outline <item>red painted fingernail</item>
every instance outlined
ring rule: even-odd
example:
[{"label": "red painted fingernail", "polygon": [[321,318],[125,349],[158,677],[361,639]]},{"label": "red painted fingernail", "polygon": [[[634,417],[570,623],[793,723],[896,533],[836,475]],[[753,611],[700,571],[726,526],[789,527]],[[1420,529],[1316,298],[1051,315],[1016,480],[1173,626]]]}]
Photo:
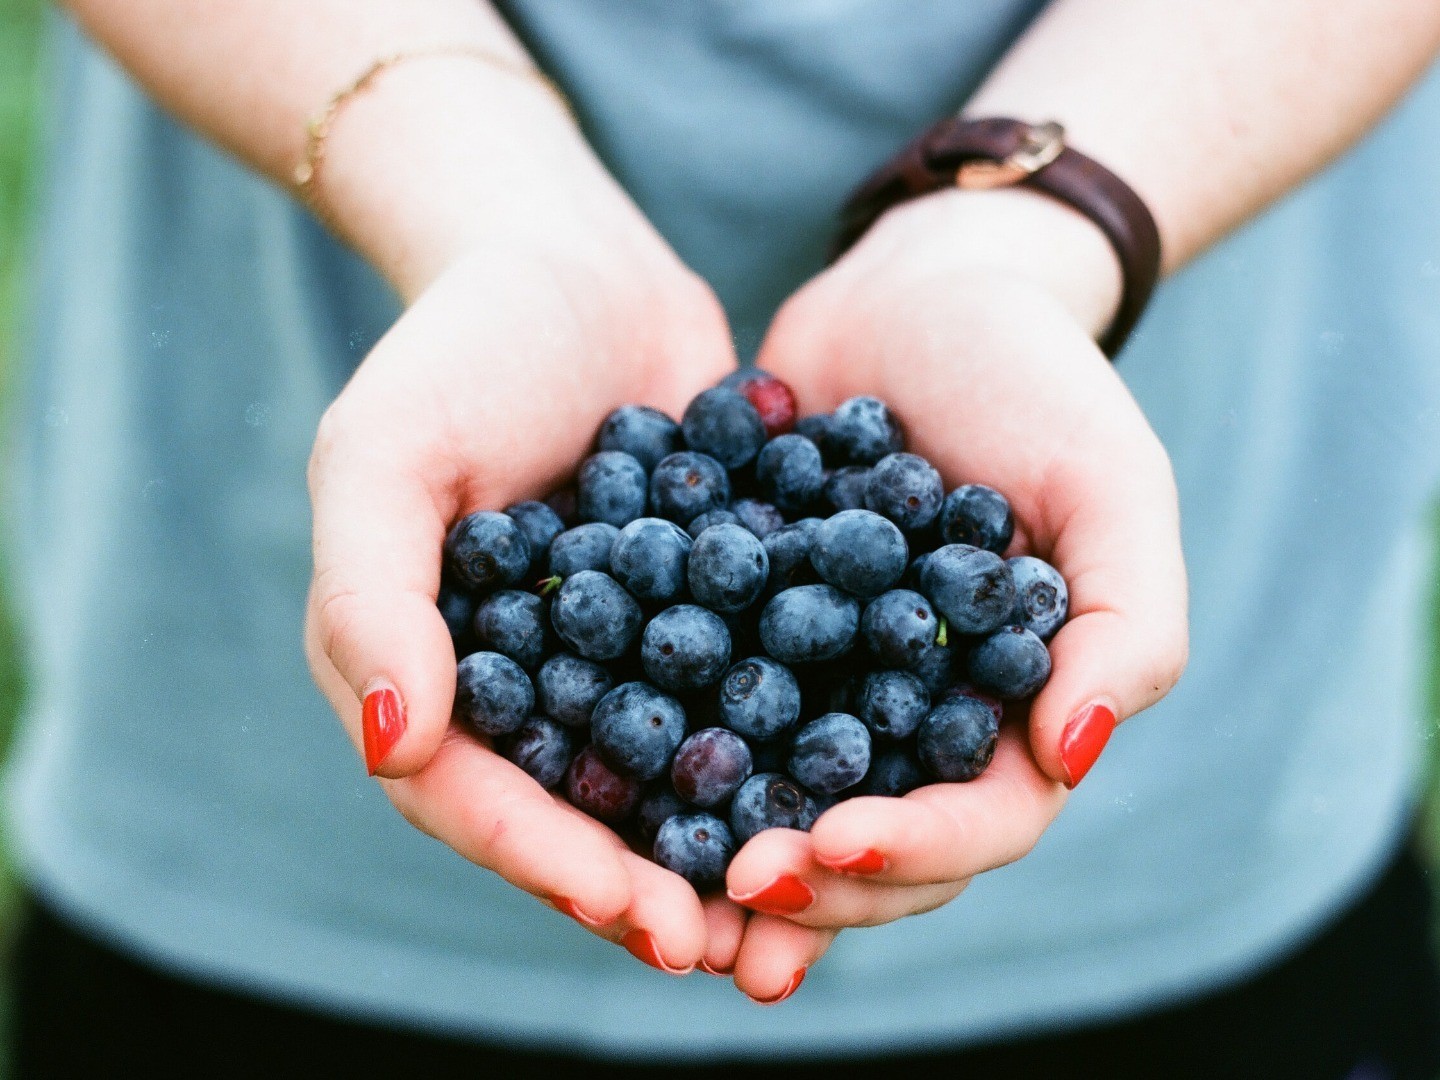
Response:
[{"label": "red painted fingernail", "polygon": [[880,873],[888,868],[888,860],[879,852],[873,849],[866,849],[858,853],[836,861],[819,860],[828,868],[838,872],[865,875]]},{"label": "red painted fingernail", "polygon": [[1108,741],[1117,723],[1115,713],[1105,705],[1093,704],[1078,711],[1068,722],[1062,734],[1060,748],[1062,762],[1068,778],[1066,786],[1073,789],[1094,765]]},{"label": "red painted fingernail", "polygon": [[581,910],[572,899],[556,895],[550,898],[550,902],[556,909],[585,926],[593,928],[603,925],[601,921],[590,916]]},{"label": "red painted fingernail", "polygon": [[698,968],[708,974],[720,977],[729,977],[733,972],[733,968],[713,968],[702,958],[697,964]]},{"label": "red painted fingernail", "polygon": [[405,731],[406,724],[399,695],[394,689],[380,688],[372,691],[364,698],[362,713],[363,741],[367,772],[373,776]]},{"label": "red painted fingernail", "polygon": [[808,968],[801,968],[795,972],[785,989],[776,997],[765,999],[751,997],[759,1005],[769,1006],[778,1004],[793,995],[803,982],[807,973]]},{"label": "red painted fingernail", "polygon": [[815,901],[815,892],[803,881],[792,874],[784,874],[749,896],[737,896],[731,893],[730,899],[754,910],[773,915],[793,915],[805,910]]},{"label": "red painted fingernail", "polygon": [[693,969],[689,968],[680,969],[668,965],[661,956],[653,935],[645,930],[637,929],[629,932],[622,937],[621,944],[636,958],[649,965],[669,974],[676,975],[686,975]]}]

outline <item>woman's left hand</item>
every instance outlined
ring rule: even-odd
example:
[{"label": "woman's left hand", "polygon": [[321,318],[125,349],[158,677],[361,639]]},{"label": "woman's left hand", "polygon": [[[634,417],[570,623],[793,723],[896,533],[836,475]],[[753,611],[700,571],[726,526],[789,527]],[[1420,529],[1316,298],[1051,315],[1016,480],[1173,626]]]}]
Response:
[{"label": "woman's left hand", "polygon": [[948,486],[986,482],[1009,496],[1018,523],[1009,554],[1034,553],[1054,563],[1070,585],[1070,619],[1050,644],[1054,674],[1027,710],[1010,706],[991,767],[972,783],[928,785],[901,799],[855,798],[826,811],[810,833],[770,829],[743,846],[727,873],[728,896],[754,911],[732,960],[736,984],[754,999],[766,1001],[787,997],[841,928],[877,925],[936,908],[956,897],[975,875],[1021,858],[1035,845],[1119,722],[1161,699],[1179,678],[1187,652],[1186,591],[1175,488],[1167,456],[1126,387],[1094,343],[1118,297],[1118,272],[1104,238],[1079,216],[1034,194],[1011,192],[935,195],[893,210],[844,258],[801,290],[780,310],[758,362],[794,387],[803,412],[825,410],[858,393],[886,399],[906,427],[909,446],[938,466]]}]

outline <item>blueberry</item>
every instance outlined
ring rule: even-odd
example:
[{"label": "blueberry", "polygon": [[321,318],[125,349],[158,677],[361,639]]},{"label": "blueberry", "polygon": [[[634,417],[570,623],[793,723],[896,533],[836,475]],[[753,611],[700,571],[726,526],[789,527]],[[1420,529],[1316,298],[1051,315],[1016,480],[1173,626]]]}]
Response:
[{"label": "blueberry", "polygon": [[718,509],[705,512],[692,520],[686,530],[691,539],[698,538],[699,534],[712,525],[723,524],[741,524],[740,518],[732,511],[727,509]]},{"label": "blueberry", "polygon": [[791,524],[785,525],[766,536],[763,541],[769,563],[767,590],[772,593],[797,585],[817,583],[818,578],[809,559],[815,532],[821,522],[819,518],[804,518]]},{"label": "blueberry", "polygon": [[942,694],[959,680],[964,652],[952,641],[948,646],[933,645],[924,650],[909,668],[924,684],[933,701],[939,700]]},{"label": "blueberry", "polygon": [[683,592],[686,584],[686,567],[693,540],[688,533],[672,522],[659,518],[639,518],[622,528],[610,553],[611,573],[635,598],[643,602],[659,603],[672,601]]},{"label": "blueberry", "polygon": [[735,663],[725,675],[719,694],[719,713],[722,724],[746,738],[762,742],[777,738],[791,729],[799,718],[802,701],[800,687],[793,673],[781,663],[767,657],[752,657]]},{"label": "blueberry", "polygon": [[1001,628],[975,646],[969,658],[969,676],[976,687],[1004,700],[1012,700],[1029,697],[1038,692],[1048,679],[1051,668],[1050,656],[1044,642],[1031,631],[1020,626],[1010,625]]},{"label": "blueberry", "polygon": [[579,523],[578,512],[578,492],[572,483],[553,492],[544,499],[545,504],[555,512],[566,528],[570,528]]},{"label": "blueberry", "polygon": [[860,608],[859,602],[830,585],[797,586],[778,593],[766,605],[760,618],[759,631],[763,646],[769,654],[784,663],[801,663],[832,659],[845,653],[853,644],[858,631]]},{"label": "blueberry", "polygon": [[641,645],[641,658],[646,676],[659,687],[670,692],[687,692],[711,686],[719,682],[731,660],[731,638],[725,623],[714,613],[696,605],[676,605],[657,614],[644,629]]},{"label": "blueberry", "polygon": [[840,712],[831,712],[803,726],[794,739],[788,770],[791,776],[818,794],[835,794],[858,783],[869,769],[871,740],[867,727],[856,717]]},{"label": "blueberry", "polygon": [[545,601],[531,593],[514,590],[502,590],[488,596],[477,608],[473,623],[474,632],[478,640],[493,650],[511,658],[529,671],[539,666],[549,651],[548,621]]},{"label": "blueberry", "polygon": [[881,594],[867,605],[862,616],[861,629],[871,653],[886,667],[910,668],[918,662],[922,654],[935,644],[938,623],[931,605],[920,593],[905,589],[894,589]]},{"label": "blueberry", "polygon": [[819,809],[813,796],[791,778],[777,773],[761,773],[753,776],[742,785],[731,802],[730,822],[736,838],[742,844],[763,830],[771,828],[791,828],[808,832],[819,815]]},{"label": "blueberry", "polygon": [[863,678],[858,696],[858,715],[873,735],[898,740],[907,738],[913,733],[930,710],[930,696],[923,683],[916,675],[905,671],[885,670],[870,672]]},{"label": "blueberry", "polygon": [[749,745],[737,734],[724,728],[711,727],[697,731],[686,738],[677,751],[671,765],[671,778],[675,791],[683,798],[701,807],[712,808],[728,801],[752,773],[753,761]]},{"label": "blueberry", "polygon": [[720,383],[721,387],[738,391],[754,406],[762,421],[767,437],[774,438],[791,430],[796,421],[797,408],[794,396],[788,385],[771,374],[757,368],[743,368],[729,376]]},{"label": "blueberry", "polygon": [[766,439],[766,431],[759,413],[743,394],[735,390],[718,387],[703,392],[695,397],[685,411],[681,424],[687,446],[692,450],[709,455],[728,469],[737,469],[753,461]]},{"label": "blueberry", "polygon": [[948,688],[941,696],[941,700],[947,700],[953,697],[968,697],[979,701],[991,710],[996,719],[997,724],[1003,721],[1004,705],[999,699],[984,693],[967,683],[959,683]]},{"label": "blueberry", "polygon": [[899,797],[926,784],[928,778],[910,748],[892,747],[879,752],[872,761],[871,767],[861,787],[861,792],[866,795]]},{"label": "blueberry", "polygon": [[652,845],[661,825],[675,815],[690,812],[694,809],[677,795],[668,780],[656,782],[641,800],[636,817],[637,828],[642,838]]},{"label": "blueberry", "polygon": [[750,607],[763,591],[768,575],[768,559],[763,544],[750,532],[739,525],[721,524],[706,529],[693,543],[687,569],[688,582],[692,596],[701,604],[717,612],[734,613]]},{"label": "blueberry", "polygon": [[530,550],[525,535],[513,519],[502,513],[491,511],[479,511],[462,518],[450,531],[445,542],[445,554],[449,565],[461,583],[473,590],[486,591],[515,585],[523,579],[530,565]]},{"label": "blueberry", "polygon": [[548,551],[551,543],[565,528],[560,516],[546,502],[526,501],[509,506],[504,512],[514,520],[526,537],[531,557],[527,573],[532,578],[540,576],[548,562]]},{"label": "blueberry", "polygon": [[436,603],[453,641],[458,648],[469,636],[476,606],[476,600],[467,590],[447,574],[442,576]]},{"label": "blueberry", "polygon": [[952,631],[972,635],[987,635],[1005,624],[1013,612],[1016,598],[1014,582],[1004,561],[993,552],[963,544],[948,544],[929,554],[921,573],[921,589],[939,613],[946,618]]},{"label": "blueberry", "polygon": [[620,657],[635,641],[641,630],[643,614],[639,605],[612,577],[596,571],[582,571],[565,579],[555,596],[551,611],[552,624],[560,637],[572,651],[589,660],[611,660]]},{"label": "blueberry", "polygon": [[830,584],[861,597],[877,596],[898,582],[908,563],[908,547],[904,536],[894,524],[880,515],[868,510],[846,510],[827,519],[817,528],[810,558],[820,577]]},{"label": "blueberry", "polygon": [[678,814],[665,821],[658,830],[653,847],[654,862],[680,875],[698,889],[724,882],[726,869],[735,852],[735,841],[730,828],[724,821],[709,813]]},{"label": "blueberry", "polygon": [[639,804],[641,793],[641,784],[636,778],[621,775],[610,768],[592,744],[582,749],[571,763],[565,777],[567,797],[570,803],[590,816],[611,824],[618,824],[629,818]]},{"label": "blueberry", "polygon": [[1007,561],[1016,587],[1017,600],[1012,620],[1035,633],[1042,641],[1049,640],[1064,622],[1068,612],[1068,588],[1063,578],[1055,568],[1042,560],[1029,556],[1018,556]]},{"label": "blueberry", "polygon": [[622,406],[612,411],[600,426],[596,447],[602,451],[622,451],[635,458],[648,473],[662,458],[682,448],[680,426],[667,415],[651,407],[631,404]]},{"label": "blueberry", "polygon": [[603,666],[562,651],[546,659],[538,671],[535,681],[539,706],[543,713],[569,727],[580,728],[588,726],[594,708],[600,699],[613,688],[613,678]]},{"label": "blueberry", "polygon": [[942,702],[934,708],[921,724],[918,731],[917,748],[920,760],[930,774],[941,781],[960,782],[972,780],[981,774],[992,759],[998,738],[998,724],[990,709],[975,699],[959,696]]},{"label": "blueberry", "polygon": [[629,682],[616,687],[597,704],[592,716],[592,735],[595,745],[607,763],[618,772],[645,780],[654,779],[666,770],[686,731],[685,712],[678,701],[642,682]]},{"label": "blueberry", "polygon": [[904,445],[903,435],[900,425],[887,406],[877,398],[861,396],[849,399],[836,408],[832,416],[828,439],[837,456],[849,464],[872,465],[887,455],[902,450]]},{"label": "blueberry", "polygon": [[818,500],[825,482],[821,454],[813,442],[801,435],[788,434],[773,439],[760,450],[756,464],[756,475],[762,493],[780,509],[793,512],[802,510]]},{"label": "blueberry", "polygon": [[1002,555],[1013,537],[1014,521],[1009,503],[1001,493],[983,485],[973,484],[954,489],[944,500],[939,518],[942,537],[947,544],[963,544],[981,548]]},{"label": "blueberry", "polygon": [[784,516],[778,508],[768,503],[753,499],[743,498],[734,501],[730,508],[738,523],[757,538],[762,540],[785,524]]},{"label": "blueberry", "polygon": [[866,495],[871,469],[861,466],[846,466],[833,471],[826,479],[823,486],[823,497],[835,511],[839,511],[866,508]]},{"label": "blueberry", "polygon": [[793,431],[811,440],[821,452],[823,457],[828,458],[830,453],[829,444],[829,436],[832,424],[832,414],[824,413],[814,414],[799,418],[796,422]]},{"label": "blueberry", "polygon": [[546,790],[554,789],[562,780],[575,753],[574,739],[571,732],[549,717],[535,716],[526,721],[512,736],[507,747],[505,756],[529,775]]},{"label": "blueberry", "polygon": [[589,522],[601,522],[621,527],[645,513],[647,494],[647,479],[644,467],[632,456],[624,452],[607,450],[594,453],[582,463],[578,476],[578,510],[581,520]]},{"label": "blueberry", "polygon": [[939,472],[921,456],[907,453],[894,453],[883,458],[870,470],[865,493],[865,507],[893,521],[905,532],[916,532],[926,529],[937,519],[944,497],[944,487]]},{"label": "blueberry", "polygon": [[535,703],[533,683],[522,668],[509,658],[495,652],[483,651],[466,656],[457,666],[457,685],[454,707],[455,715],[482,735],[497,736],[508,734],[519,728],[533,712]]},{"label": "blueberry", "polygon": [[605,523],[596,522],[579,525],[563,532],[552,541],[549,556],[549,573],[566,579],[586,569],[608,573],[611,568],[611,553],[620,529]]},{"label": "blueberry", "polygon": [[724,508],[730,499],[729,479],[724,467],[713,458],[702,453],[679,452],[662,459],[652,472],[649,491],[650,506],[655,514],[684,526],[704,512]]}]

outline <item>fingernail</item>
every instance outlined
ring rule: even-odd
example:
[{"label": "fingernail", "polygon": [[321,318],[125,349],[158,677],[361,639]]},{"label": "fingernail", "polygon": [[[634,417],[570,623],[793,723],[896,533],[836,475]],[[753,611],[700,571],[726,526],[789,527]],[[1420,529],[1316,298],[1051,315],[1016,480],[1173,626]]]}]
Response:
[{"label": "fingernail", "polygon": [[373,776],[403,734],[406,726],[399,694],[393,688],[376,688],[364,697],[362,712],[363,741],[367,772]]},{"label": "fingernail", "polygon": [[572,899],[557,895],[550,898],[551,904],[559,911],[585,926],[593,928],[603,925],[601,921],[590,916],[581,910]]},{"label": "fingernail", "polygon": [[629,932],[622,937],[621,944],[637,959],[668,974],[675,975],[687,975],[693,968],[676,968],[668,965],[660,954],[653,935],[645,930],[637,929]]},{"label": "fingernail", "polygon": [[733,972],[733,967],[728,969],[718,968],[713,968],[702,958],[697,964],[698,968],[709,975],[720,977],[729,977]]},{"label": "fingernail", "polygon": [[758,891],[747,896],[728,895],[732,901],[763,913],[775,915],[793,915],[805,910],[815,901],[815,892],[803,881],[792,874],[783,874]]},{"label": "fingernail", "polygon": [[1060,749],[1062,762],[1068,778],[1066,786],[1073,789],[1094,765],[1108,741],[1116,725],[1116,718],[1112,709],[1100,704],[1092,704],[1078,711],[1068,722],[1062,734]]},{"label": "fingernail", "polygon": [[839,872],[863,875],[880,873],[888,868],[888,860],[879,852],[873,849],[865,849],[860,852],[842,859],[833,861],[818,860],[829,869]]},{"label": "fingernail", "polygon": [[752,1000],[761,1005],[766,1006],[776,1005],[793,995],[803,982],[807,972],[808,968],[799,968],[794,974],[785,989],[776,997],[765,999],[752,997]]}]

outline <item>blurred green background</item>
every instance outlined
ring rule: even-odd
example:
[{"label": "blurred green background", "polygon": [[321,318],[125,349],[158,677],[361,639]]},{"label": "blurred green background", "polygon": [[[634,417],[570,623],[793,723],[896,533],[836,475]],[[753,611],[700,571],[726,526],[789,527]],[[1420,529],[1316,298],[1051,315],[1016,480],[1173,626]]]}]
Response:
[{"label": "blurred green background", "polygon": [[[40,76],[39,45],[43,6],[41,0],[0,0],[0,407],[8,404],[16,366],[26,214],[36,180],[31,168],[37,143]],[[0,591],[0,751],[7,747],[23,694],[23,677],[16,625],[6,595]],[[1423,819],[1423,838],[1433,866],[1440,863],[1440,794],[1433,783]],[[0,860],[0,945],[5,941],[13,924],[16,888],[4,862]],[[1440,666],[1433,667],[1427,689],[1427,728],[1433,743],[1440,712]],[[1432,609],[1440,617],[1440,588],[1437,584],[1431,598]],[[8,433],[9,408],[0,409],[0,421]],[[0,977],[0,1007],[5,1003],[6,983]],[[0,1055],[0,1080],[4,1073],[4,1058]],[[0,565],[5,553],[0,547]]]}]

